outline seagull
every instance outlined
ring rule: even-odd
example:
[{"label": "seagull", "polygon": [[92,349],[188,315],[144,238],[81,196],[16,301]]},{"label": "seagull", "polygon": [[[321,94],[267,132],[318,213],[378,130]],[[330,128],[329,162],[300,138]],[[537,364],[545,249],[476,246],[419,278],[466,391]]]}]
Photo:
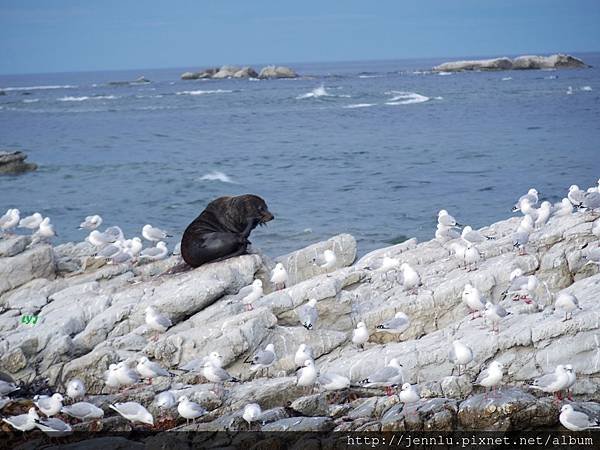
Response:
[{"label": "seagull", "polygon": [[581,206],[591,211],[598,209],[600,209],[600,192],[586,192],[583,197],[582,204]]},{"label": "seagull", "polygon": [[122,230],[119,226],[111,226],[106,229],[103,233],[106,238],[110,243],[118,241],[123,241],[124,239],[124,234]]},{"label": "seagull", "polygon": [[2,380],[0,380],[0,395],[6,395],[11,393],[20,389],[15,383]]},{"label": "seagull", "polygon": [[295,354],[294,361],[297,367],[302,367],[307,360],[314,360],[314,356],[312,348],[306,344],[303,343],[299,345],[298,349]]},{"label": "seagull", "polygon": [[471,244],[475,244],[484,242],[494,238],[485,236],[478,231],[473,229],[469,226],[465,226],[462,231],[461,236],[466,245]]},{"label": "seagull", "polygon": [[103,223],[103,220],[101,216],[97,215],[90,215],[92,216],[87,216],[83,222],[79,225],[79,229],[95,230],[96,229]]},{"label": "seagull", "polygon": [[155,339],[157,339],[158,333],[162,333],[166,331],[172,324],[171,320],[165,315],[161,313],[151,306],[148,306],[145,310],[145,322],[149,329],[155,331]]},{"label": "seagull", "polygon": [[239,294],[244,295],[241,301],[244,306],[246,310],[252,310],[253,306],[252,304],[263,296],[263,282],[259,279],[255,279],[251,285],[245,287],[240,290]]},{"label": "seagull", "polygon": [[443,225],[438,223],[435,234],[435,238],[439,241],[443,243],[451,240],[460,238],[461,234],[453,227]]},{"label": "seagull", "polygon": [[40,224],[39,228],[34,235],[38,240],[46,241],[58,235],[55,233],[54,227],[51,223],[49,217],[45,217]]},{"label": "seagull", "polygon": [[[501,383],[503,375],[503,364],[497,361],[492,361],[487,369],[481,371],[475,382],[475,384],[485,387],[486,389],[491,387],[494,392],[496,386]],[[487,391],[486,396],[487,398]]]},{"label": "seagull", "polygon": [[126,402],[124,403],[116,403],[112,405],[109,405],[109,408],[113,409],[122,416],[132,422],[139,422],[153,426],[153,417],[144,406],[136,402]]},{"label": "seagull", "polygon": [[71,405],[65,406],[64,405],[60,412],[76,418],[82,421],[93,419],[102,418],[104,415],[104,411],[92,404],[87,402],[79,402]]},{"label": "seagull", "polygon": [[108,370],[105,371],[105,383],[107,387],[118,389],[121,385],[121,384],[117,375],[117,370],[118,368],[116,364],[110,364]]},{"label": "seagull", "polygon": [[522,204],[524,201],[528,201],[531,205],[533,205],[537,204],[538,200],[538,195],[539,195],[538,191],[534,188],[529,188],[528,193],[520,197],[516,204],[514,206],[512,210],[515,212],[521,210]]},{"label": "seagull", "polygon": [[169,237],[173,237],[165,231],[161,229],[154,227],[149,224],[145,224],[142,229],[142,235],[145,239],[154,242],[161,241]]},{"label": "seagull", "polygon": [[15,208],[11,209],[8,209],[4,215],[0,219],[0,230],[4,233],[8,233],[18,225],[20,221],[20,211]]},{"label": "seagull", "polygon": [[177,403],[173,392],[169,391],[164,391],[157,395],[154,399],[154,403],[158,408],[163,409],[169,409],[174,407]]},{"label": "seagull", "polygon": [[480,317],[483,310],[484,312],[486,305],[482,298],[481,292],[475,287],[468,283],[464,287],[463,291],[462,296],[463,303],[465,303],[471,313],[471,320],[475,320],[475,314],[476,312]]},{"label": "seagull", "polygon": [[578,207],[582,206],[584,198],[585,192],[580,190],[578,186],[576,185],[571,185],[568,192],[567,197],[572,204],[573,206]]},{"label": "seagull", "polygon": [[86,238],[85,240],[95,247],[102,247],[107,244],[114,242],[111,237],[97,230],[92,230]]},{"label": "seagull", "polygon": [[45,416],[50,417],[57,414],[61,411],[62,405],[64,398],[60,393],[54,393],[51,397],[45,396],[34,396],[34,404]]},{"label": "seagull", "polygon": [[521,205],[521,211],[524,216],[524,217],[528,217],[533,221],[537,220],[538,218],[539,210],[533,207],[533,206],[528,200],[524,200]]},{"label": "seagull", "polygon": [[320,386],[324,389],[328,391],[347,389],[350,385],[350,381],[347,377],[334,373],[331,372],[327,373],[323,373],[318,376],[317,380]]},{"label": "seagull", "polygon": [[520,299],[525,299],[526,303],[530,303],[533,299],[533,295],[538,285],[537,277],[534,275],[525,276],[521,269],[516,269],[511,273],[510,284],[506,290],[502,292],[502,299],[506,298],[509,294],[513,294],[513,301]]},{"label": "seagull", "polygon": [[540,390],[547,393],[553,393],[559,399],[561,399],[560,392],[565,389],[569,382],[569,376],[563,365],[558,365],[553,373],[547,374],[534,380],[533,384],[529,386],[530,388]]},{"label": "seagull", "polygon": [[559,202],[554,204],[553,207],[553,216],[563,217],[571,214],[573,209],[573,205],[571,202],[568,198],[564,198]]},{"label": "seagull", "polygon": [[123,245],[120,241],[116,241],[116,242],[104,245],[100,251],[98,251],[94,257],[96,259],[110,259],[114,257],[123,251]]},{"label": "seagull", "polygon": [[568,379],[568,383],[565,389],[567,390],[568,397],[571,401],[572,400],[571,391],[571,387],[575,384],[576,380],[576,375],[572,365],[570,364],[565,364],[565,369],[567,373]]},{"label": "seagull", "polygon": [[142,356],[138,361],[139,361],[136,367],[137,372],[144,378],[149,379],[151,384],[152,379],[160,376],[165,377],[169,377],[172,375],[170,373],[156,362],[150,361],[146,356]]},{"label": "seagull", "polygon": [[72,429],[69,424],[57,418],[35,420],[36,427],[50,437],[61,437],[69,435],[72,433]]},{"label": "seagull", "polygon": [[18,226],[20,228],[26,228],[33,231],[38,229],[44,217],[38,212],[36,212],[31,215],[21,219]]},{"label": "seagull", "polygon": [[471,244],[467,244],[467,247],[465,251],[464,262],[465,260],[465,268],[469,271],[476,270],[476,265],[481,259],[481,254],[475,245]]},{"label": "seagull", "polygon": [[438,212],[438,224],[443,226],[455,228],[453,227],[462,227],[462,225],[457,222],[454,217],[448,214],[447,210],[443,209]]},{"label": "seagull", "polygon": [[251,364],[250,371],[254,372],[265,368],[267,372],[267,378],[268,376],[268,368],[272,366],[276,361],[277,357],[274,351],[274,344],[268,344],[264,350],[260,350],[254,354],[250,363]]},{"label": "seagull", "polygon": [[131,239],[125,240],[122,245],[124,249],[129,250],[129,252],[132,256],[133,257],[137,257],[140,253],[143,247],[143,244],[140,238],[136,236]]},{"label": "seagull", "polygon": [[243,411],[242,417],[250,426],[254,422],[258,421],[262,415],[262,411],[260,407],[257,403],[246,404]]},{"label": "seagull", "polygon": [[562,320],[564,321],[572,319],[572,315],[573,311],[577,309],[582,310],[583,308],[579,304],[579,302],[576,296],[568,292],[564,292],[559,294],[555,302],[555,308],[565,310],[565,318]]},{"label": "seagull", "polygon": [[470,347],[457,340],[452,341],[452,347],[449,352],[448,356],[450,361],[451,362],[458,367],[458,374],[460,377],[460,370],[461,366],[465,366],[469,364],[473,359],[473,353]]},{"label": "seagull", "polygon": [[277,263],[275,267],[272,272],[270,281],[275,285],[276,290],[285,288],[286,283],[288,279],[288,275],[286,270],[282,263]]},{"label": "seagull", "polygon": [[589,249],[585,252],[587,253],[582,254],[582,258],[586,260],[587,260],[586,266],[588,264],[596,264],[600,265],[600,247],[595,247],[597,248]]},{"label": "seagull", "polygon": [[369,339],[369,332],[367,328],[365,323],[361,321],[357,325],[353,332],[352,338],[352,342],[363,350],[364,350],[364,345]]},{"label": "seagull", "polygon": [[12,401],[9,397],[6,397],[0,396],[0,410],[1,410],[8,404]]},{"label": "seagull", "polygon": [[139,383],[139,374],[134,370],[127,366],[125,362],[121,362],[117,364],[115,374],[120,385],[126,386],[130,386]]},{"label": "seagull", "polygon": [[408,317],[405,313],[401,312],[397,312],[392,320],[390,319],[376,326],[377,331],[390,333],[397,334],[403,333],[410,326],[410,321]]},{"label": "seagull", "polygon": [[304,363],[302,368],[298,369],[296,373],[296,385],[300,387],[313,387],[317,379],[318,374],[313,359],[307,359]]},{"label": "seagull", "polygon": [[513,232],[512,239],[513,247],[519,249],[519,255],[523,255],[526,254],[525,250],[525,246],[529,241],[529,236],[530,232],[520,226],[514,234]]},{"label": "seagull", "polygon": [[337,257],[334,251],[330,250],[331,249],[326,249],[323,253],[322,258],[324,261],[324,263],[320,265],[320,267],[327,270],[335,267],[335,266],[337,262]]},{"label": "seagull", "polygon": [[179,366],[180,370],[197,372],[201,372],[207,364],[212,364],[213,366],[221,368],[223,364],[222,357],[218,352],[213,351],[207,356],[202,357],[194,359],[184,364]]},{"label": "seagull", "polygon": [[169,253],[166,243],[163,241],[159,241],[155,247],[149,247],[141,251],[139,255],[140,260],[143,259],[147,259],[152,261],[156,261],[161,260],[167,257]]},{"label": "seagull", "polygon": [[489,320],[492,324],[492,332],[497,331],[499,334],[499,324],[500,320],[510,314],[510,313],[505,310],[501,305],[497,304],[493,304],[488,301],[485,305],[485,309],[484,314],[485,318]]},{"label": "seagull", "polygon": [[31,407],[28,411],[28,413],[14,416],[10,416],[2,419],[2,421],[8,424],[14,428],[18,430],[23,432],[33,430],[36,426],[35,421],[41,419],[37,413],[35,408]]},{"label": "seagull", "polygon": [[466,262],[465,256],[466,256],[467,247],[458,242],[454,242],[449,245],[449,246],[451,250],[459,261],[459,268],[461,264],[461,262],[465,265],[465,269],[467,267]]},{"label": "seagull", "polygon": [[178,405],[177,409],[179,414],[186,419],[186,422],[189,423],[189,420],[193,420],[195,423],[195,419],[204,415],[207,414],[207,410],[202,407],[197,403],[190,401],[187,396],[181,396],[178,401]]},{"label": "seagull", "polygon": [[420,396],[418,391],[415,386],[414,386],[409,383],[404,383],[401,388],[401,392],[399,394],[399,398],[401,402],[406,404],[415,403],[420,400]]},{"label": "seagull", "polygon": [[598,220],[595,220],[592,226],[592,230],[591,230],[593,235],[600,238],[600,219],[596,219]]},{"label": "seagull", "polygon": [[404,263],[400,266],[403,276],[403,288],[408,291],[415,293],[419,286],[421,286],[421,280],[419,275],[417,271],[411,267],[408,263]]},{"label": "seagull", "polygon": [[538,210],[538,216],[534,224],[536,228],[540,228],[547,223],[551,214],[552,206],[550,202],[544,200]]},{"label": "seagull", "polygon": [[400,262],[397,258],[393,258],[388,256],[384,256],[382,260],[381,265],[377,270],[381,272],[387,272],[391,270],[397,270],[400,266]]},{"label": "seagull", "polygon": [[375,371],[366,378],[358,382],[365,387],[386,387],[387,394],[391,396],[391,387],[397,385],[402,384],[404,380],[404,374],[401,365],[396,358],[392,358],[388,364],[388,365]]},{"label": "seagull", "polygon": [[208,362],[203,369],[202,374],[207,380],[213,383],[221,385],[228,381],[234,382],[238,382],[239,380],[231,375],[224,369],[220,367],[216,366],[209,362]]},{"label": "seagull", "polygon": [[597,421],[591,418],[585,413],[581,411],[575,411],[571,404],[566,404],[562,406],[559,418],[560,423],[566,428],[572,431],[583,431],[589,429],[600,429],[600,427]]},{"label": "seagull", "polygon": [[298,315],[301,323],[307,330],[311,330],[315,328],[319,316],[317,308],[317,299],[309,299],[306,304],[302,305],[298,310]]}]

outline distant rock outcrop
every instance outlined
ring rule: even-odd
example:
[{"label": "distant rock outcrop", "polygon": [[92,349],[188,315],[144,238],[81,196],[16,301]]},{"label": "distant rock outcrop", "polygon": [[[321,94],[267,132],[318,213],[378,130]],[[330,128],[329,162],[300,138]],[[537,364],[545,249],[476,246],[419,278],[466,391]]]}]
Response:
[{"label": "distant rock outcrop", "polygon": [[530,55],[520,56],[512,60],[506,57],[490,59],[446,62],[433,68],[434,71],[443,72],[470,71],[477,70],[516,70],[539,69],[564,68],[584,68],[589,66],[579,59],[570,55],[560,54],[555,54],[550,56],[542,56]]},{"label": "distant rock outcrop", "polygon": [[209,78],[216,79],[221,79],[236,78],[240,79],[257,78],[264,79],[287,78],[294,78],[298,77],[295,71],[288,67],[280,66],[267,66],[263,68],[258,72],[253,68],[249,66],[241,67],[225,65],[219,68],[211,68],[198,72],[184,72],[181,76],[181,80],[193,80]]},{"label": "distant rock outcrop", "polygon": [[0,174],[16,174],[35,170],[37,169],[37,165],[33,163],[29,163],[25,162],[27,155],[21,151],[9,152],[4,151],[0,151]]}]

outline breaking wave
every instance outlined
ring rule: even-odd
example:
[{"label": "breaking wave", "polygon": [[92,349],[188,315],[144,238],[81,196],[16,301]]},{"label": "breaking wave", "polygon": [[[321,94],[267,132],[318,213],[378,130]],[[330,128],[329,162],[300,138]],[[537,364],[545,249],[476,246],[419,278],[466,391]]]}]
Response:
[{"label": "breaking wave", "polygon": [[398,91],[390,91],[385,93],[394,96],[386,102],[386,105],[403,105],[414,104],[426,102],[431,99],[430,98],[417,93],[412,92]]},{"label": "breaking wave", "polygon": [[176,92],[176,95],[193,95],[193,96],[197,95],[214,94],[227,93],[231,93],[234,91],[230,90],[226,90],[219,89],[215,90],[204,90],[184,91]]},{"label": "breaking wave", "polygon": [[235,183],[229,176],[222,172],[218,171],[213,171],[211,172],[206,174],[201,177],[200,178],[201,181],[220,181],[224,183],[230,183],[235,184]]},{"label": "breaking wave", "polygon": [[58,89],[65,89],[76,88],[79,86],[71,85],[45,85],[41,86],[18,87],[12,87],[0,88],[0,91],[25,91],[35,90]]}]

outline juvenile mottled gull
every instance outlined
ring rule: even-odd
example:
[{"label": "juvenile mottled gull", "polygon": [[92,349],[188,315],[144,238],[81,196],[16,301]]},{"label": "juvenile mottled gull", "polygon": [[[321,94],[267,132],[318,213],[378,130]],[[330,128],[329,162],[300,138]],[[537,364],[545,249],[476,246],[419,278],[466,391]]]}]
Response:
[{"label": "juvenile mottled gull", "polygon": [[116,403],[113,405],[109,405],[109,407],[117,412],[122,416],[127,419],[133,422],[138,422],[153,425],[153,416],[145,407],[140,404],[136,402],[126,402],[124,403]]},{"label": "juvenile mottled gull", "polygon": [[70,416],[78,419],[84,421],[92,419],[100,418],[104,416],[103,410],[90,403],[86,402],[79,402],[74,404],[62,407],[61,412]]},{"label": "juvenile mottled gull", "polygon": [[315,299],[309,299],[306,304],[302,305],[298,310],[298,314],[300,322],[307,330],[311,330],[315,328],[318,319],[317,300]]},{"label": "juvenile mottled gull", "polygon": [[559,418],[560,423],[566,428],[572,431],[583,431],[587,429],[600,429],[600,427],[597,421],[591,418],[585,413],[581,411],[575,411],[572,405],[567,404],[562,406]]},{"label": "juvenile mottled gull", "polygon": [[410,325],[410,321],[408,317],[405,313],[401,312],[397,312],[393,319],[388,320],[376,326],[377,331],[398,334],[403,333]]},{"label": "juvenile mottled gull", "polygon": [[251,365],[250,370],[254,372],[263,368],[267,370],[267,377],[268,375],[268,368],[272,366],[276,361],[276,355],[274,351],[274,344],[268,344],[264,350],[260,350],[254,354],[250,362]]}]

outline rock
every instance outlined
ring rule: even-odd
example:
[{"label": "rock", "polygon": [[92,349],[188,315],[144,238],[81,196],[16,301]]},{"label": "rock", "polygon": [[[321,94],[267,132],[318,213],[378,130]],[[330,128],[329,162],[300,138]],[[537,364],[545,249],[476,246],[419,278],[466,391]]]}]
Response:
[{"label": "rock", "polygon": [[434,399],[422,399],[414,404],[408,405],[398,404],[386,411],[381,420],[381,431],[389,431],[412,430],[428,431],[432,430],[439,431],[452,431],[456,430],[456,419],[458,408],[457,401],[444,398],[436,398]]},{"label": "rock", "polygon": [[244,67],[233,74],[233,78],[256,78],[258,77],[258,73],[251,67],[247,66],[248,67]]},{"label": "rock", "polygon": [[234,66],[230,66],[224,65],[226,66],[223,66],[214,74],[212,76],[213,79],[217,79],[232,78],[238,72],[242,70],[238,67]]},{"label": "rock", "polygon": [[53,254],[52,247],[48,245],[38,245],[28,250],[9,258],[0,258],[0,294],[20,286],[35,278],[52,278],[55,273]]},{"label": "rock", "polygon": [[24,251],[27,246],[31,243],[31,238],[28,236],[16,236],[11,238],[0,240],[0,257],[9,257],[14,256]]},{"label": "rock", "polygon": [[267,66],[261,69],[260,74],[259,72],[258,78],[262,79],[281,78],[296,78],[299,76],[291,68],[283,66],[278,66],[270,65],[272,66]]},{"label": "rock", "polygon": [[179,77],[183,80],[195,80],[199,78],[200,73],[198,72],[185,72]]},{"label": "rock", "polygon": [[434,71],[443,72],[468,71],[479,70],[508,70],[512,69],[512,62],[509,58],[504,57],[500,58],[479,60],[470,60],[450,62],[444,63],[433,68]]},{"label": "rock", "polygon": [[196,72],[185,72],[181,75],[181,79],[184,80],[191,80],[211,78],[213,77],[213,75],[217,73],[219,69],[217,68],[209,68],[202,71]]},{"label": "rock", "polygon": [[539,399],[516,388],[501,388],[495,396],[486,394],[478,394],[471,397],[461,403],[458,412],[459,425],[466,430],[480,430],[501,431],[535,429],[556,425],[559,412],[559,406],[549,398]]},{"label": "rock", "polygon": [[266,425],[262,427],[262,432],[279,432],[283,431],[290,432],[313,431],[331,431],[334,427],[334,423],[332,419],[328,417],[293,417],[291,418],[283,419]]},{"label": "rock", "polygon": [[326,396],[319,394],[315,394],[298,398],[291,403],[290,408],[295,411],[304,416],[325,416],[329,414],[329,405]]},{"label": "rock", "polygon": [[513,60],[513,70],[538,69],[563,68],[584,68],[589,66],[582,61],[582,60],[570,55],[560,54],[556,54],[549,56],[519,56]]},{"label": "rock", "polygon": [[27,155],[20,151],[9,152],[5,151],[0,151],[0,174],[19,174],[25,172],[37,170],[37,164],[31,163],[26,163]]},{"label": "rock", "polygon": [[560,54],[555,54],[550,56],[533,56],[529,55],[517,57],[513,60],[505,57],[492,59],[448,62],[434,67],[433,71],[444,72],[482,70],[516,70],[566,68],[584,68],[589,66],[579,59],[570,55]]}]

